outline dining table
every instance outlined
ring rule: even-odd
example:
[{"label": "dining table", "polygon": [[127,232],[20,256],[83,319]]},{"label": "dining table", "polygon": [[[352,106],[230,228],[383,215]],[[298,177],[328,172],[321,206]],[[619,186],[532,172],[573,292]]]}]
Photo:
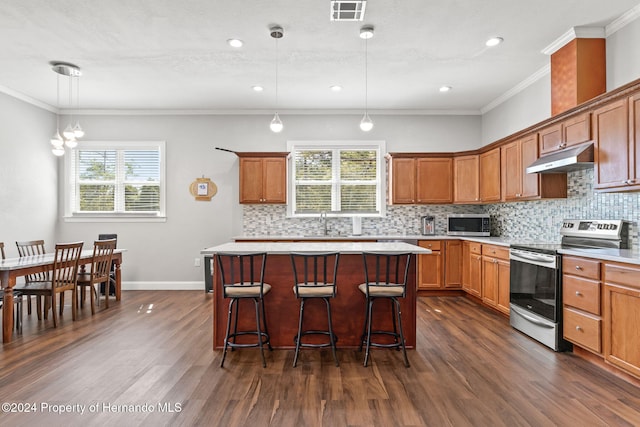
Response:
[{"label": "dining table", "polygon": [[[11,342],[14,324],[13,317],[14,300],[13,289],[16,284],[18,278],[37,273],[48,272],[52,271],[54,266],[55,252],[37,255],[12,258],[7,258],[0,261],[0,284],[4,292],[2,334],[3,343]],[[121,273],[122,253],[126,251],[123,249],[116,249],[113,254],[113,263],[115,266],[115,295],[118,302],[121,298]],[[86,249],[81,252],[79,263],[83,268],[87,264],[91,264],[93,257],[93,249]]]}]

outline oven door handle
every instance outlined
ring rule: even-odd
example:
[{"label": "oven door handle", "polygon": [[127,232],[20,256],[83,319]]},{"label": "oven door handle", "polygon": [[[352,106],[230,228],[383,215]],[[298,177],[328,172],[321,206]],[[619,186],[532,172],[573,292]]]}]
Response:
[{"label": "oven door handle", "polygon": [[531,316],[527,314],[521,309],[513,305],[510,306],[511,310],[515,311],[517,314],[529,321],[539,326],[551,329],[555,326],[553,325],[542,321]]},{"label": "oven door handle", "polygon": [[536,262],[547,263],[551,264],[555,263],[555,257],[543,256],[533,255],[535,254],[524,253],[520,251],[511,251],[511,256],[514,257]]}]

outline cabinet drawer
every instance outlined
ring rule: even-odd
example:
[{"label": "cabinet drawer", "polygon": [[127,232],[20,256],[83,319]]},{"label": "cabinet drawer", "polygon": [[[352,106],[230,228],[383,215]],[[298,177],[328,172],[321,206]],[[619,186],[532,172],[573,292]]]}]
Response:
[{"label": "cabinet drawer", "polygon": [[479,243],[474,242],[470,242],[469,244],[470,252],[474,254],[479,254],[483,253],[481,251],[482,245]]},{"label": "cabinet drawer", "polygon": [[632,287],[640,289],[640,268],[635,268],[627,265],[609,264],[604,264],[604,280],[608,283],[613,283]]},{"label": "cabinet drawer", "polygon": [[437,251],[441,250],[441,241],[437,240],[423,240],[418,242],[418,246],[426,248],[432,250],[437,250]]},{"label": "cabinet drawer", "polygon": [[596,352],[601,354],[601,319],[584,313],[577,312],[570,308],[565,307],[563,311],[564,317],[564,323],[563,330],[564,338],[582,347]]},{"label": "cabinet drawer", "polygon": [[502,259],[509,260],[509,248],[491,245],[482,245],[482,254],[484,255]]},{"label": "cabinet drawer", "polygon": [[596,260],[592,260],[578,257],[564,256],[562,258],[562,264],[563,272],[569,274],[580,276],[596,280],[600,280],[600,262]]},{"label": "cabinet drawer", "polygon": [[589,312],[596,315],[601,315],[601,301],[600,282],[592,280],[564,274],[563,279],[563,300],[564,304]]}]

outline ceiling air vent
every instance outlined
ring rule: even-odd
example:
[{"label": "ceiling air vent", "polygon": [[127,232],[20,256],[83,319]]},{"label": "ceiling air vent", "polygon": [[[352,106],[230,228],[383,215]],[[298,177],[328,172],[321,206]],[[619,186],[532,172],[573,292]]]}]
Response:
[{"label": "ceiling air vent", "polygon": [[342,1],[334,0],[331,3],[330,17],[331,21],[363,21],[366,5],[366,0],[346,0]]}]

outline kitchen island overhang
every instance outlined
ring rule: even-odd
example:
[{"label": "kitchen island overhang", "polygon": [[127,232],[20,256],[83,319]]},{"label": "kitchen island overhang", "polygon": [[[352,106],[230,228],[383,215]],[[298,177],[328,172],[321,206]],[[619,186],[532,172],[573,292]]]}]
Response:
[{"label": "kitchen island overhang", "polygon": [[[265,310],[272,347],[286,349],[295,347],[293,339],[297,332],[299,309],[299,302],[293,292],[293,273],[289,253],[340,252],[340,257],[337,280],[337,290],[336,297],[332,299],[333,328],[338,340],[337,344],[339,348],[355,348],[359,346],[364,324],[365,304],[365,297],[358,289],[358,285],[364,282],[364,266],[362,256],[363,252],[412,253],[406,296],[401,301],[402,318],[407,348],[415,348],[416,338],[416,288],[417,254],[431,254],[430,250],[404,242],[230,242],[204,249],[200,253],[210,258],[217,253],[231,253],[264,252],[268,254],[265,271],[265,282],[272,286],[271,291],[265,297]],[[228,302],[222,297],[220,276],[214,262],[213,275],[213,349],[223,349]],[[374,324],[375,329],[392,329],[391,305],[380,301],[375,311]],[[305,324],[326,324],[326,313],[311,306],[309,310],[305,310]],[[239,327],[248,329],[255,326],[255,317],[248,315],[239,319]],[[241,308],[245,313],[251,313],[254,307],[246,305]],[[250,300],[241,303],[252,304]]]}]

